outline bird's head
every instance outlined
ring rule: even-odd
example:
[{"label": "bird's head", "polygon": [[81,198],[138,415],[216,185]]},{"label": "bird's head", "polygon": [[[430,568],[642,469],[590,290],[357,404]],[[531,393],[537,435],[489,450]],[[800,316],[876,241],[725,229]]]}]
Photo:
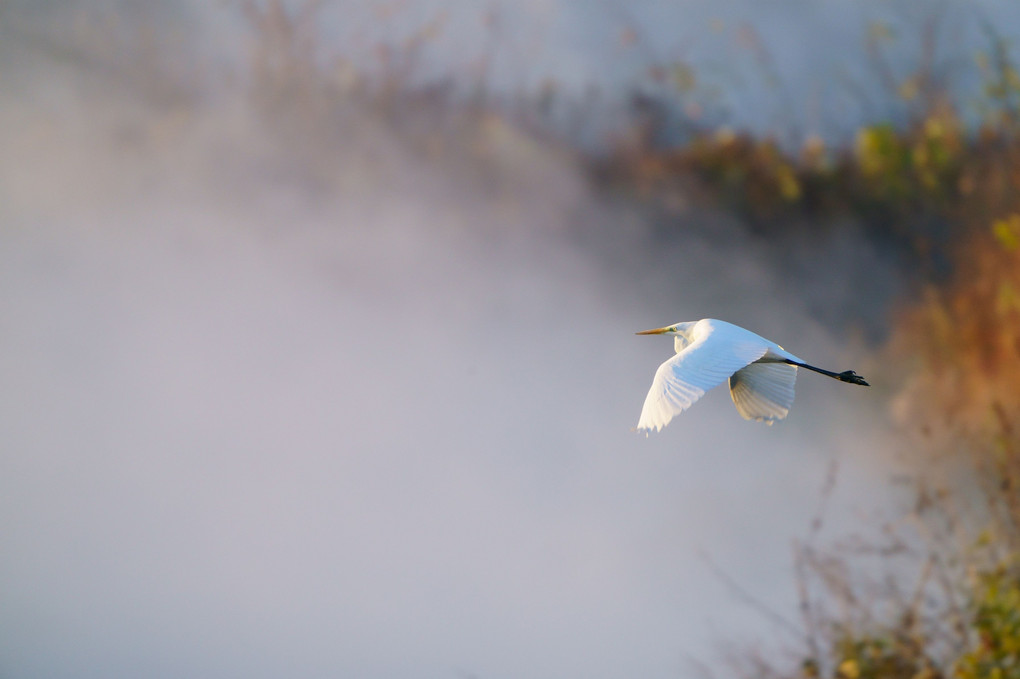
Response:
[{"label": "bird's head", "polygon": [[679,322],[668,326],[637,332],[636,335],[655,335],[659,334],[676,335],[687,337],[696,322]]},{"label": "bird's head", "polygon": [[662,334],[674,336],[674,342],[675,350],[679,352],[691,343],[691,332],[697,321],[693,322],[679,322],[668,326],[637,332],[638,335],[658,335]]}]

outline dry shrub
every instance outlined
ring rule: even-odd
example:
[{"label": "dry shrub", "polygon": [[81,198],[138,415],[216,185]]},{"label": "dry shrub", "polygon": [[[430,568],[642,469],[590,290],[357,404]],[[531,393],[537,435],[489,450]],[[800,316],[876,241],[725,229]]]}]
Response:
[{"label": "dry shrub", "polygon": [[926,432],[983,440],[1002,438],[1008,444],[1016,436],[1020,415],[1020,249],[1006,247],[989,233],[981,233],[962,247],[953,280],[944,286],[929,285],[920,304],[902,314],[891,346],[895,355],[914,360],[913,376],[897,400],[897,413],[901,421],[921,428]]},{"label": "dry shrub", "polygon": [[1020,248],[1015,240],[1020,234],[1020,215],[1014,214],[977,233],[959,248],[953,279],[942,285],[929,285],[920,304],[902,313],[891,344],[893,355],[909,364],[909,376],[894,402],[894,415],[902,424],[920,434],[926,446],[939,451],[966,451],[982,479],[996,538],[1008,551],[1020,549]]},{"label": "dry shrub", "polygon": [[[899,605],[900,617],[889,624],[858,628],[830,648],[836,677],[932,676],[1020,678],[1020,411],[1020,200],[1020,154],[1008,131],[983,131],[963,152],[960,180],[964,185],[950,211],[961,231],[948,248],[950,275],[927,282],[918,301],[898,311],[886,356],[903,383],[892,403],[893,414],[906,431],[914,433],[920,471],[939,461],[952,468],[952,476],[934,488],[924,470],[918,473],[918,504],[911,521],[929,554],[930,584],[918,588],[931,603],[924,620],[917,616],[918,609]],[[895,665],[869,673],[867,659],[887,661],[889,652],[895,654]],[[979,485],[969,487],[964,478],[977,478]]]}]

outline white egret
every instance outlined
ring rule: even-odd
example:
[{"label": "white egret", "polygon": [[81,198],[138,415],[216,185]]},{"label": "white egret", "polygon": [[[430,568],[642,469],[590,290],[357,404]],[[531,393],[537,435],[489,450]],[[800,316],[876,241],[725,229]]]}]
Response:
[{"label": "white egret", "polygon": [[659,366],[644,404],[637,429],[645,432],[661,430],[676,416],[685,411],[708,390],[729,379],[730,392],[737,410],[745,419],[772,423],[787,416],[794,399],[794,386],[799,366],[847,383],[869,386],[868,382],[851,370],[838,373],[811,366],[773,342],[736,325],[713,319],[703,319],[698,321],[684,322],[636,333],[640,335],[663,334],[674,335],[676,355]]}]

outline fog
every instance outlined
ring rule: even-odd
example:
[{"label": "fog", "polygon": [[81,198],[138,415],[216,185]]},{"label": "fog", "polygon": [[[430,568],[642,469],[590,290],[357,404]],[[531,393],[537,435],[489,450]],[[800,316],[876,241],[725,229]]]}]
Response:
[{"label": "fog", "polygon": [[[0,47],[10,87],[0,114],[0,465],[0,674],[6,677],[192,676],[541,677],[696,677],[697,662],[715,664],[722,648],[796,649],[797,639],[749,605],[718,572],[777,614],[797,622],[792,550],[826,502],[825,534],[861,529],[896,509],[880,378],[870,391],[803,374],[791,418],[771,428],[739,419],[724,388],[712,392],[662,433],[647,438],[632,431],[655,368],[673,352],[671,341],[632,333],[669,322],[713,315],[753,328],[815,364],[867,373],[866,345],[836,333],[819,308],[861,303],[845,262],[826,267],[745,238],[739,224],[721,215],[700,215],[665,243],[634,208],[595,194],[568,153],[534,142],[493,118],[482,125],[483,159],[459,148],[434,158],[409,151],[369,114],[352,109],[336,120],[350,140],[320,149],[295,148],[266,124],[240,90],[169,107],[145,102],[135,82],[82,66],[22,37]],[[808,247],[814,258],[854,250],[876,278],[892,276],[879,253],[835,235]],[[835,493],[826,501],[824,487],[835,464]]]}]

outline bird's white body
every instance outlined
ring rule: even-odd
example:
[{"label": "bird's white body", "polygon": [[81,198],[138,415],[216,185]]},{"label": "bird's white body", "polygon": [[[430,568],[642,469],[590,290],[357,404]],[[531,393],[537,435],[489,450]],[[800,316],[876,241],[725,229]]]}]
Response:
[{"label": "bird's white body", "polygon": [[739,326],[713,319],[704,319],[693,322],[683,322],[638,334],[675,334],[675,355],[658,368],[643,407],[637,429],[645,432],[661,430],[676,416],[685,411],[707,391],[728,379],[732,398],[739,413],[746,419],[772,423],[787,416],[794,399],[794,386],[799,365],[804,362],[775,343]]}]

